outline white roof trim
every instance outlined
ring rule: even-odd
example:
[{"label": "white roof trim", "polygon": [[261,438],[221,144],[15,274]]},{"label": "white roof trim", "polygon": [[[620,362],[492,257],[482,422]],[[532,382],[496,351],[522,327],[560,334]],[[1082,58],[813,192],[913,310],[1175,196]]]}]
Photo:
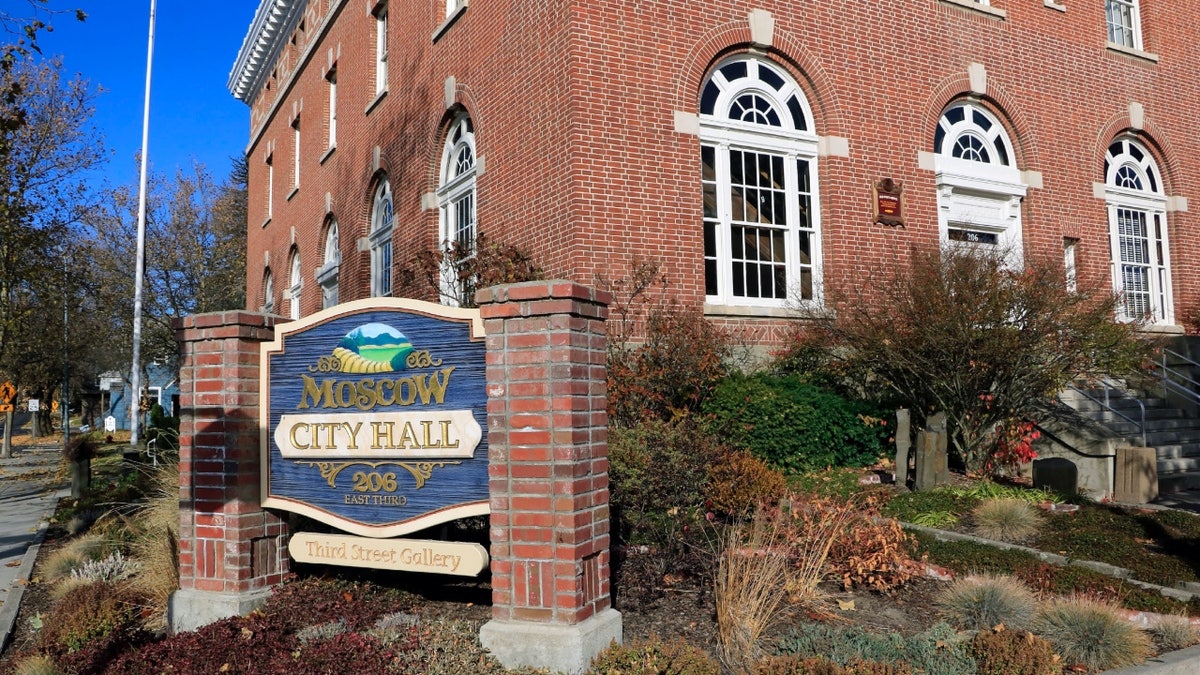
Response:
[{"label": "white roof trim", "polygon": [[261,0],[229,76],[227,88],[235,98],[250,104],[250,99],[261,87],[264,80],[291,32],[299,22],[307,0]]}]

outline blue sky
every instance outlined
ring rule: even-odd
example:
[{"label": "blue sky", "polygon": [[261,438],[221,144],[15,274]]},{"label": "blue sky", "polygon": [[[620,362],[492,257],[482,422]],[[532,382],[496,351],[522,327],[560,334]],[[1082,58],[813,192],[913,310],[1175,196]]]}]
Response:
[{"label": "blue sky", "polygon": [[[204,164],[219,181],[228,176],[232,157],[241,155],[249,139],[249,108],[225,89],[229,74],[258,4],[258,0],[158,0],[152,78],[149,146],[150,168],[156,173],[173,175],[177,167],[189,171],[194,160]],[[97,98],[94,122],[113,156],[99,178],[113,185],[137,184],[136,159],[141,142],[150,0],[49,0],[51,8],[81,8],[89,17],[81,24],[70,13],[53,17],[54,30],[38,38],[44,55],[62,55],[65,74],[79,74],[104,91]],[[17,16],[29,15],[27,0],[0,0],[1,9]]]}]

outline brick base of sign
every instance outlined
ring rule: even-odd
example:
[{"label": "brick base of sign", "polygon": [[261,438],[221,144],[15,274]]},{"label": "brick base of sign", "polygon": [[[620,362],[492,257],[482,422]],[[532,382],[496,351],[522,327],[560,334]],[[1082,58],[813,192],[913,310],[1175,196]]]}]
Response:
[{"label": "brick base of sign", "polygon": [[480,640],[506,666],[535,666],[563,672],[581,672],[598,652],[621,637],[621,615],[611,608],[608,457],[607,449],[605,320],[610,296],[571,282],[547,280],[481,290],[477,297],[487,336],[488,434],[493,620],[481,629]]},{"label": "brick base of sign", "polygon": [[609,608],[580,623],[572,624],[492,620],[480,628],[480,642],[504,667],[512,669],[527,667],[543,668],[552,672],[576,674],[586,672],[592,658],[615,641],[622,642],[622,619],[620,613]]},{"label": "brick base of sign", "polygon": [[288,571],[287,527],[278,515],[260,507],[259,346],[274,336],[274,317],[242,312],[222,312],[187,317],[176,324],[180,353],[180,512],[179,557],[180,590],[171,597],[169,612],[172,631],[192,630],[222,618],[245,613],[260,605]]}]

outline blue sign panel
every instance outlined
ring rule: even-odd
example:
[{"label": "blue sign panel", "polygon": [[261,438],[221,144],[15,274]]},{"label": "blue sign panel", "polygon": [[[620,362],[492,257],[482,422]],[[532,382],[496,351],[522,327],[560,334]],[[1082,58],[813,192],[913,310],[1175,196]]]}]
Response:
[{"label": "blue sign panel", "polygon": [[263,506],[300,513],[352,533],[375,537],[394,537],[450,520],[488,513],[485,342],[478,310],[467,310],[410,300],[374,298],[344,304],[304,319],[277,326],[275,340],[262,347]]}]

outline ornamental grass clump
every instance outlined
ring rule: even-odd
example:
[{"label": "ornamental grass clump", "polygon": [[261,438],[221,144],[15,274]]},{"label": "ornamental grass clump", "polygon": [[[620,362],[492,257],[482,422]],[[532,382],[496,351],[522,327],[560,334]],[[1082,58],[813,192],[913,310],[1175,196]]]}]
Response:
[{"label": "ornamental grass clump", "polygon": [[1025,585],[1011,577],[983,574],[957,579],[936,598],[939,611],[946,620],[957,628],[965,630],[988,630],[1002,625],[1014,629],[1023,629],[1029,625],[1035,613],[1035,596]]},{"label": "ornamental grass clump", "polygon": [[1002,498],[985,500],[973,511],[974,529],[977,534],[986,538],[1007,542],[1019,542],[1029,539],[1037,533],[1040,522],[1040,515],[1027,502],[1015,499]]},{"label": "ornamental grass clump", "polygon": [[1187,616],[1179,615],[1168,615],[1161,617],[1151,625],[1149,629],[1154,642],[1166,651],[1173,651],[1189,647],[1200,641],[1200,637]]},{"label": "ornamental grass clump", "polygon": [[731,526],[720,545],[714,584],[714,595],[717,617],[717,656],[721,664],[728,672],[743,675],[751,674],[753,664],[764,655],[760,640],[778,621],[795,573],[788,548],[788,519],[776,510],[759,509],[748,523],[738,526]]},{"label": "ornamental grass clump", "polygon": [[1150,640],[1147,634],[1119,616],[1113,607],[1082,597],[1073,597],[1056,600],[1038,612],[1033,623],[1034,632],[1051,643],[1068,666],[1080,665],[1090,670],[1102,670],[1137,664],[1145,660],[1150,651]]}]

